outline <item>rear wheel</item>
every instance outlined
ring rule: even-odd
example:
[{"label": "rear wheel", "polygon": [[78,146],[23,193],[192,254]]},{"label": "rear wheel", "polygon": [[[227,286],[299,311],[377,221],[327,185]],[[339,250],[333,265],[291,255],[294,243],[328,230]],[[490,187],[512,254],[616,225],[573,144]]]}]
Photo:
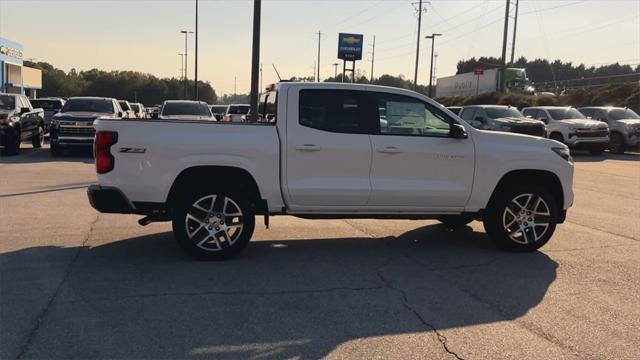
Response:
[{"label": "rear wheel", "polygon": [[32,135],[32,144],[34,148],[40,148],[44,142],[44,131],[43,127],[39,125],[36,130]]},{"label": "rear wheel", "polygon": [[445,215],[437,218],[442,224],[448,227],[459,227],[464,226],[468,224],[474,220],[474,218],[468,215]]},{"label": "rear wheel", "polygon": [[610,138],[610,140],[608,148],[611,153],[620,154],[624,153],[626,148],[623,136],[619,133],[611,133]]},{"label": "rear wheel", "polygon": [[199,260],[223,260],[232,258],[246,247],[253,233],[255,222],[253,210],[247,200],[241,195],[225,191],[217,191],[213,189],[198,191],[183,197],[177,205],[173,214],[172,222],[174,235],[179,243],[190,255]]},{"label": "rear wheel", "polygon": [[484,226],[487,233],[497,246],[506,250],[522,252],[537,250],[549,241],[556,227],[558,216],[558,209],[555,201],[549,192],[542,188],[532,185],[516,185],[500,191],[492,201],[484,216]]}]

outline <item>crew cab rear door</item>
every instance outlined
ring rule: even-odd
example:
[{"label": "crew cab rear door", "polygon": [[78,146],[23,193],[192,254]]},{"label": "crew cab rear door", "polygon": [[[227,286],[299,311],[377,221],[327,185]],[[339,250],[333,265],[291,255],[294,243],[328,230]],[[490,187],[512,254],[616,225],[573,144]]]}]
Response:
[{"label": "crew cab rear door", "polygon": [[367,204],[370,209],[402,211],[414,211],[461,210],[466,205],[472,189],[474,173],[475,152],[472,138],[458,139],[449,136],[450,125],[456,121],[436,106],[418,99],[404,95],[380,92],[370,92],[377,104],[377,115],[379,126],[376,134],[371,135],[373,151],[371,171],[372,194]]},{"label": "crew cab rear door", "polygon": [[288,90],[286,140],[286,162],[284,166],[285,183],[289,206],[292,211],[339,211],[341,207],[357,207],[362,208],[369,199],[371,189],[369,175],[372,153],[364,112],[366,92],[355,90],[314,89],[293,87]]}]

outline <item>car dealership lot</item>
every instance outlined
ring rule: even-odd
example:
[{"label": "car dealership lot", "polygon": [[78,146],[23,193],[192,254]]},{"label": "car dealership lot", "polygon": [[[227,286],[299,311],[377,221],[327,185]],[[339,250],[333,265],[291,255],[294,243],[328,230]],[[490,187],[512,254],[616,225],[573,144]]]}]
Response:
[{"label": "car dealership lot", "polygon": [[640,158],[639,154],[591,156],[576,154],[575,205],[550,242],[537,253],[515,254],[494,250],[478,221],[463,229],[449,230],[434,221],[347,220],[310,221],[287,217],[272,217],[270,231],[256,222],[256,234],[248,249],[235,260],[215,263],[195,262],[185,255],[172,238],[169,222],[140,227],[135,216],[99,214],[88,205],[84,188],[96,179],[90,156],[51,157],[47,147],[33,150],[24,145],[20,155],[0,158],[0,328],[1,358],[250,358],[456,358],[636,358],[640,335],[640,179]]}]

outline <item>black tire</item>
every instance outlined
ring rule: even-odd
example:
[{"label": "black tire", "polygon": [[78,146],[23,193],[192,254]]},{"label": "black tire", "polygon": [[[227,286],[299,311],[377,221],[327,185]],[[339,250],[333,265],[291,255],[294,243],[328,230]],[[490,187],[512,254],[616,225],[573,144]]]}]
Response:
[{"label": "black tire", "polygon": [[610,134],[610,140],[608,148],[611,153],[618,154],[622,154],[625,152],[626,148],[624,137],[619,133],[615,132]]},{"label": "black tire", "polygon": [[[253,234],[255,223],[254,211],[244,196],[230,191],[219,191],[202,189],[180,196],[173,210],[172,219],[173,233],[180,246],[184,249],[194,258],[198,260],[225,260],[233,258],[247,246]],[[222,209],[223,205],[227,204],[227,209]],[[230,216],[238,213],[242,214],[239,216]],[[225,198],[232,201],[226,202]],[[241,227],[236,226],[241,223]],[[225,228],[231,224],[230,228]]]},{"label": "black tire", "polygon": [[602,155],[604,152],[606,148],[606,145],[602,145],[598,146],[594,146],[590,148],[589,149],[589,153],[592,155]]},{"label": "black tire", "polygon": [[562,135],[563,134],[557,133],[554,133],[550,134],[549,138],[556,141],[560,142],[564,144],[564,139]]},{"label": "black tire", "polygon": [[448,227],[461,227],[467,225],[475,219],[471,216],[467,215],[444,215],[437,218],[442,224]]},{"label": "black tire", "polygon": [[32,146],[35,148],[40,148],[44,142],[44,130],[42,126],[38,125],[37,129],[32,135]]},{"label": "black tire", "polygon": [[[523,184],[511,186],[497,191],[495,197],[491,201],[484,215],[484,226],[487,233],[492,240],[498,247],[508,251],[523,252],[535,251],[547,243],[555,230],[557,222],[559,211],[556,201],[548,191],[534,185]],[[538,199],[542,199],[544,203],[538,203]],[[521,205],[528,205],[525,210]],[[547,224],[546,227],[537,224]],[[510,213],[506,210],[508,206]]]},{"label": "black tire", "polygon": [[19,154],[20,147],[21,143],[21,134],[19,130],[14,130],[13,134],[10,133],[6,134],[5,140],[6,142],[5,147],[3,150],[3,155],[15,155]]}]

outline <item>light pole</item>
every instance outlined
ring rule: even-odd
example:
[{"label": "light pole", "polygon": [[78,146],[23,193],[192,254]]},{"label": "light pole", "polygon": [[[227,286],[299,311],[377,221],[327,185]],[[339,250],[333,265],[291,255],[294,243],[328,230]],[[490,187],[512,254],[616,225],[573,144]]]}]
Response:
[{"label": "light pole", "polygon": [[188,41],[187,43],[188,34],[193,34],[193,31],[191,31],[183,30],[179,32],[185,34],[185,40],[184,61],[184,98],[186,101],[187,97],[188,77],[187,67],[188,69]]},{"label": "light pole", "polygon": [[197,101],[199,100],[198,87],[198,0],[196,0],[195,3],[195,73],[194,77],[195,79],[194,83],[195,91],[195,100]]},{"label": "light pole", "polygon": [[256,122],[258,118],[259,87],[260,41],[261,13],[261,0],[254,0],[253,10],[253,28],[252,51],[251,81],[250,102],[250,112],[248,117],[250,122]]},{"label": "light pole", "polygon": [[430,66],[429,83],[428,96],[431,97],[432,95],[432,91],[433,71],[434,49],[434,47],[435,37],[443,35],[438,33],[433,33],[432,35],[424,37],[427,39],[431,39],[432,41],[431,53]]},{"label": "light pole", "polygon": [[182,80],[184,76],[184,55],[186,55],[182,53],[178,53],[181,59],[181,66],[180,71],[181,71],[180,75],[180,79],[178,80]]}]

